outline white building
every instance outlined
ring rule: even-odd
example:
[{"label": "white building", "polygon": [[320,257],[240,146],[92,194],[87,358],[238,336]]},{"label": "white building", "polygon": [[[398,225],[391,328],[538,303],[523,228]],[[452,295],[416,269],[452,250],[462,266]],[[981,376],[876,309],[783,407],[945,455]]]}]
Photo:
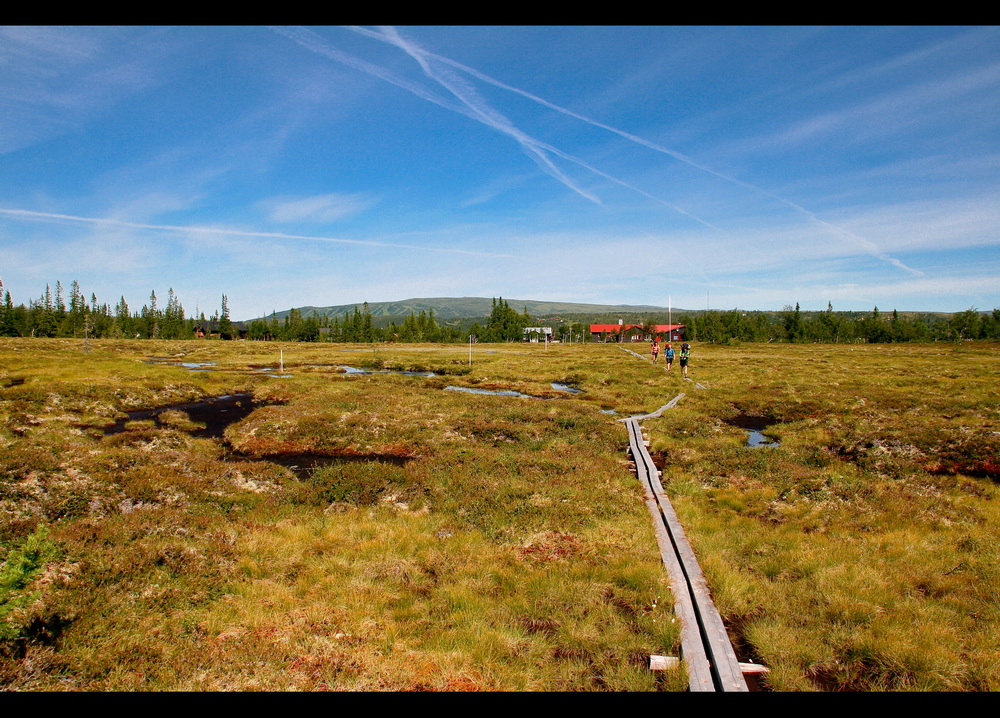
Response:
[{"label": "white building", "polygon": [[536,342],[541,341],[551,341],[553,332],[551,327],[527,327],[523,329],[524,341]]}]

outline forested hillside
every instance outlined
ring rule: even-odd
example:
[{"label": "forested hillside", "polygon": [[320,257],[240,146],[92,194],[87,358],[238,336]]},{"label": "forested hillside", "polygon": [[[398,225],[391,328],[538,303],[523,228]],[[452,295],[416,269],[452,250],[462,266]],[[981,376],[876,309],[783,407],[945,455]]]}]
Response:
[{"label": "forested hillside", "polygon": [[[435,298],[414,298],[389,302],[366,302],[368,310],[374,319],[401,319],[411,315],[428,314],[432,312],[440,320],[480,319],[490,316],[497,298],[473,297],[439,297]],[[536,317],[570,314],[627,313],[660,311],[665,308],[647,305],[612,305],[515,299],[508,299],[507,304]],[[353,314],[358,304],[345,304],[325,307],[307,306],[296,308],[305,318],[314,314],[320,317],[338,318],[342,320]],[[289,309],[275,312],[264,319],[276,318],[282,320],[294,310]]]}]

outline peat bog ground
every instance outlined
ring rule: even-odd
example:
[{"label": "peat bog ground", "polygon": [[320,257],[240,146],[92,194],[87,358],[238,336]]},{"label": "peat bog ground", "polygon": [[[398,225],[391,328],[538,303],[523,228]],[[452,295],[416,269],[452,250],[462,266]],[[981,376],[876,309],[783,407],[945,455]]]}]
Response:
[{"label": "peat bog ground", "polygon": [[[760,687],[775,690],[997,690],[1000,686],[1000,516],[996,502],[1000,453],[1000,347],[994,343],[911,345],[694,345],[690,381],[610,345],[478,345],[437,345],[361,345],[246,342],[0,339],[0,686],[16,690],[636,690],[685,690],[684,671],[650,672],[649,655],[679,655],[679,628],[640,487],[627,468],[625,428],[615,418],[653,411],[683,391],[677,406],[642,422],[664,480],[740,655],[770,668]],[[761,429],[772,445],[747,446],[747,429]]]}]

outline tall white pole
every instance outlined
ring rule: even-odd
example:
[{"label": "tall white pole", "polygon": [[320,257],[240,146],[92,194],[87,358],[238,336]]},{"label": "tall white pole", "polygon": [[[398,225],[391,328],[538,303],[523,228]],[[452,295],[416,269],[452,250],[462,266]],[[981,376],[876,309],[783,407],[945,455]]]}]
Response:
[{"label": "tall white pole", "polygon": [[668,336],[671,342],[673,341],[672,312],[672,298],[668,294]]}]

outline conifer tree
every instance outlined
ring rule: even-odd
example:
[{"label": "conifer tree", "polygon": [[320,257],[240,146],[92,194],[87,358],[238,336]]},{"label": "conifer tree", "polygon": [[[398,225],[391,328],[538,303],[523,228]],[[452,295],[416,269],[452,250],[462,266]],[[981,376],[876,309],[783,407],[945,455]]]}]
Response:
[{"label": "conifer tree", "polygon": [[232,339],[234,335],[234,328],[230,318],[227,295],[223,294],[221,304],[221,313],[219,321],[219,334],[222,339]]},{"label": "conifer tree", "polygon": [[151,338],[160,338],[160,330],[159,311],[157,307],[157,299],[155,291],[151,291],[150,300],[147,316],[148,322],[147,336]]}]

